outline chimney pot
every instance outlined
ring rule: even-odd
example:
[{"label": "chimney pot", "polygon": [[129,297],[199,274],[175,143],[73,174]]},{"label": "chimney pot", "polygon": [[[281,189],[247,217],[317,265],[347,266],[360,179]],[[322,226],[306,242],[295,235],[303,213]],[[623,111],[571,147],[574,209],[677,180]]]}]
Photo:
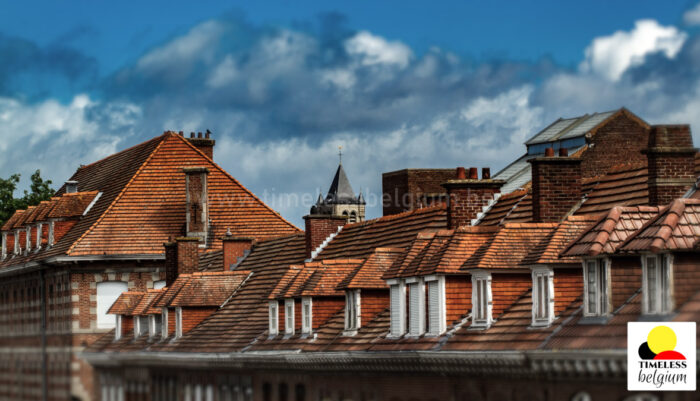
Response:
[{"label": "chimney pot", "polygon": [[475,167],[470,167],[469,172],[469,179],[478,179],[478,169]]},{"label": "chimney pot", "polygon": [[545,149],[545,157],[553,157],[554,155],[554,149],[551,147],[549,147]]},{"label": "chimney pot", "polygon": [[465,167],[457,167],[455,176],[457,180],[462,180],[466,179],[466,171]]},{"label": "chimney pot", "polygon": [[74,193],[78,192],[78,181],[77,181],[70,180],[65,182],[65,192],[68,193]]},{"label": "chimney pot", "polygon": [[198,138],[202,138],[203,137],[202,132],[198,132],[197,137]]},{"label": "chimney pot", "polygon": [[184,137],[184,135],[183,131],[179,131],[179,135],[182,137]]},{"label": "chimney pot", "polygon": [[489,179],[491,178],[490,169],[491,168],[485,167],[483,168],[482,169],[482,179]]},{"label": "chimney pot", "polygon": [[211,139],[210,138],[211,133],[209,129],[208,128],[205,134],[205,138],[207,139]]},{"label": "chimney pot", "polygon": [[193,132],[190,133],[190,138],[195,138],[195,133]]},{"label": "chimney pot", "polygon": [[559,151],[558,155],[561,157],[568,157],[568,150],[566,148],[562,147],[558,149],[560,150]]}]

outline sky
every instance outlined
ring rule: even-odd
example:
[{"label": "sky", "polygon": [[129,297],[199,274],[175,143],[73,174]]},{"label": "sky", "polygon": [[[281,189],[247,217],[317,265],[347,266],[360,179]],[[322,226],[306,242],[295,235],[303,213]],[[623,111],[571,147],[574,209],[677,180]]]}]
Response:
[{"label": "sky", "polygon": [[368,203],[368,218],[380,216],[381,173],[406,168],[491,167],[494,172],[525,152],[523,142],[556,119],[626,107],[650,123],[688,123],[700,142],[700,3],[693,1],[614,0],[566,1],[332,1],[119,1],[0,1],[0,178],[20,172],[24,189],[33,170],[39,169],[58,186],[81,164],[86,164],[170,130],[187,132],[211,130],[217,142],[214,160],[289,220],[300,226],[313,198],[327,190],[338,163],[338,146],[343,146],[343,165],[356,192],[362,191]]}]

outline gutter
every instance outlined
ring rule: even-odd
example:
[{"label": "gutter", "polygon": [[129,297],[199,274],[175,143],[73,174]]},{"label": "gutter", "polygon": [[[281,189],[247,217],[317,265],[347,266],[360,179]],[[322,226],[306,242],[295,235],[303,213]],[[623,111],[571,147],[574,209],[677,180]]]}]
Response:
[{"label": "gutter", "polygon": [[49,265],[64,263],[93,262],[96,261],[151,261],[165,260],[164,254],[134,254],[132,255],[96,255],[74,256],[57,256],[31,261],[25,263],[7,267],[0,268],[0,277],[10,275],[31,272],[44,269]]}]

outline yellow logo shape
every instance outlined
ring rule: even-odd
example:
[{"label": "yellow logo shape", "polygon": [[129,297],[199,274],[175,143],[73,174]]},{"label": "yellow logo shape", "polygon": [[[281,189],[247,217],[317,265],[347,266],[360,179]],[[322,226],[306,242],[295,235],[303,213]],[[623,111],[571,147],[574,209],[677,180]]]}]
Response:
[{"label": "yellow logo shape", "polygon": [[657,326],[649,332],[647,339],[649,349],[656,354],[660,354],[661,352],[674,350],[677,343],[677,339],[676,335],[672,329],[666,326]]}]

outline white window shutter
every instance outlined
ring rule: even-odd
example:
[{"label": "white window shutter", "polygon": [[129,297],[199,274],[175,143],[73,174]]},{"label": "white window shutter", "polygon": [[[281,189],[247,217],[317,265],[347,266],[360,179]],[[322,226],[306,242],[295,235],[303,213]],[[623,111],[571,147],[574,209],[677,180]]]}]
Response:
[{"label": "white window shutter", "polygon": [[391,300],[390,311],[391,319],[390,328],[391,336],[397,337],[405,334],[405,288],[403,282],[398,283],[390,286],[390,294]]},{"label": "white window shutter", "polygon": [[295,325],[294,318],[294,299],[285,299],[285,334],[294,334]]},{"label": "white window shutter", "polygon": [[418,336],[424,334],[425,328],[425,288],[422,279],[417,279],[419,281],[409,284],[409,298],[410,302],[409,309],[409,334],[413,336]]},{"label": "white window shutter", "polygon": [[278,301],[269,301],[269,334],[273,336],[278,334]]},{"label": "white window shutter", "polygon": [[439,322],[440,318],[439,313],[439,302],[438,285],[438,281],[427,281],[428,301],[428,330],[429,334],[434,335],[439,334]]}]

